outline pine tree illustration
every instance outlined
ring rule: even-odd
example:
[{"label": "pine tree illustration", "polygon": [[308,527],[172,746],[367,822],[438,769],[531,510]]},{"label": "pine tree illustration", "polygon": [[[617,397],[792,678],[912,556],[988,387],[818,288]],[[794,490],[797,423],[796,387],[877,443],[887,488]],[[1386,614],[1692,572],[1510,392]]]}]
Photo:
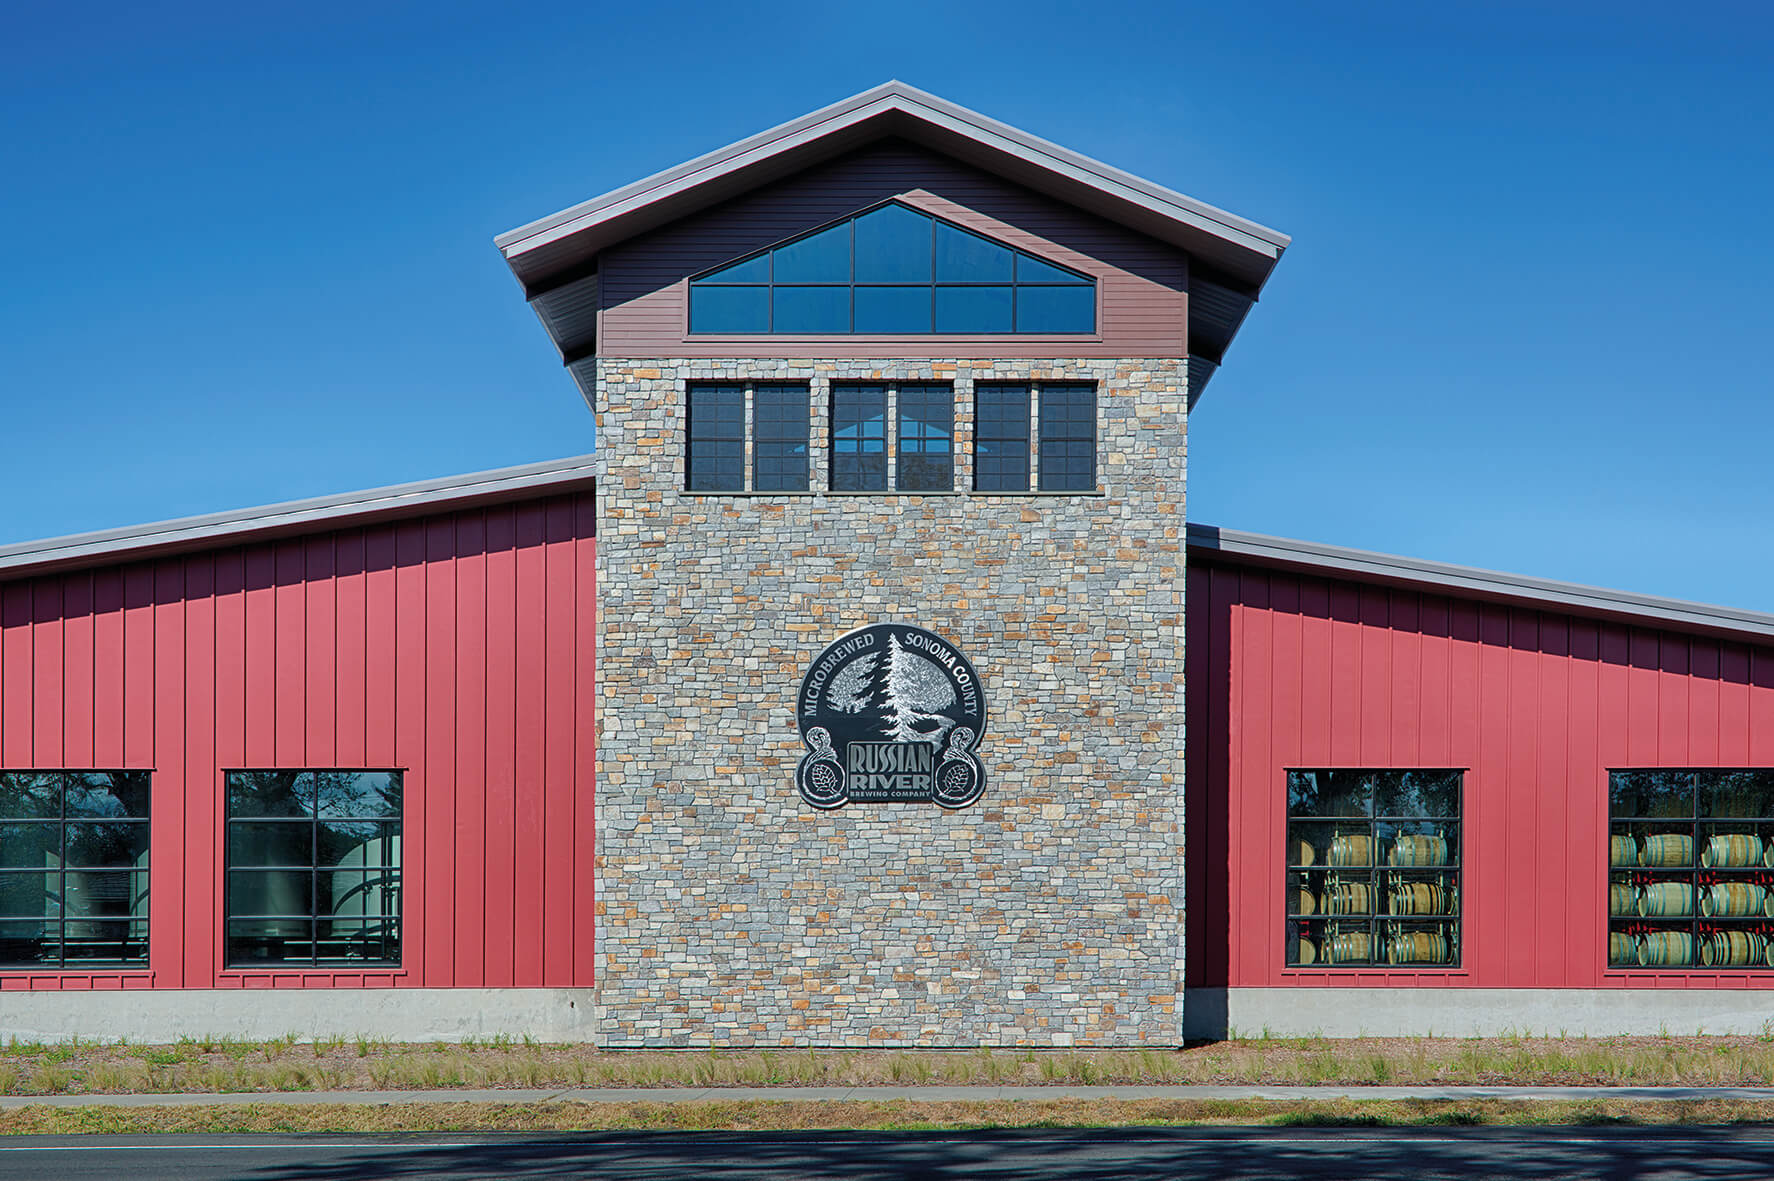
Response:
[{"label": "pine tree illustration", "polygon": [[904,649],[897,637],[890,635],[885,681],[882,692],[882,707],[891,741],[939,741],[956,723],[940,711],[954,704],[956,699],[953,687],[939,668],[926,659]]}]

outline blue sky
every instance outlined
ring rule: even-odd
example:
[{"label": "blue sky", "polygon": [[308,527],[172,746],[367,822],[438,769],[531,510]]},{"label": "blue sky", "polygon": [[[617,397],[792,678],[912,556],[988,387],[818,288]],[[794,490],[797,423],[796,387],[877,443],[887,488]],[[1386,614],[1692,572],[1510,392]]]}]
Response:
[{"label": "blue sky", "polygon": [[1767,216],[1774,167],[1774,17],[1760,4],[1006,4],[560,5],[528,4],[34,5],[11,14],[0,50],[0,256],[1,543],[574,454],[592,446],[591,419],[491,243],[493,235],[894,76],[1288,233],[1296,239],[1190,426],[1189,516],[1197,521],[1774,611],[1773,239]]}]

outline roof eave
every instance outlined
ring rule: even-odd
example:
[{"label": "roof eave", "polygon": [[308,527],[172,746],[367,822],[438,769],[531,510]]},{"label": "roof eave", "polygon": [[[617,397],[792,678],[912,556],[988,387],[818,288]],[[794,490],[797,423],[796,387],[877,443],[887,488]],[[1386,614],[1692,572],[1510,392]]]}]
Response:
[{"label": "roof eave", "polygon": [[955,155],[1166,240],[1187,239],[1177,243],[1209,257],[1260,287],[1291,240],[1288,236],[901,83],[893,81],[497,237],[495,242],[528,290],[568,263],[554,250],[545,266],[526,266],[530,256],[569,239],[579,239],[567,258],[580,261],[602,248],[739,191],[761,184],[881,135],[912,133]]},{"label": "roof eave", "polygon": [[152,559],[187,552],[494,504],[595,487],[595,459],[587,455],[295,501],[0,546],[0,581],[97,566]]},{"label": "roof eave", "polygon": [[1186,528],[1190,552],[1211,561],[1216,554],[1242,564],[1273,567],[1507,604],[1554,610],[1584,616],[1723,637],[1761,641],[1774,640],[1774,615],[1700,603],[1302,541],[1191,524]]}]

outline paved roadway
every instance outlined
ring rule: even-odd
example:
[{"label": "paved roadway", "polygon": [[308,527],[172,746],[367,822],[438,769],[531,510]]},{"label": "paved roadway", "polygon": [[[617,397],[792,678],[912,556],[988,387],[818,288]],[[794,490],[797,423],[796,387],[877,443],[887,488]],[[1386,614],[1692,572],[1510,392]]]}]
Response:
[{"label": "paved roadway", "polygon": [[356,1181],[361,1178],[433,1179],[590,1177],[619,1179],[686,1178],[739,1181],[769,1178],[930,1179],[1054,1178],[1129,1181],[1163,1178],[1529,1178],[1756,1178],[1774,1175],[1774,1132],[1764,1129],[1344,1129],[1302,1130],[1196,1129],[1077,1132],[1013,1131],[970,1133],[694,1133],[472,1136],[230,1137],[19,1137],[0,1140],[0,1178],[155,1181]]}]

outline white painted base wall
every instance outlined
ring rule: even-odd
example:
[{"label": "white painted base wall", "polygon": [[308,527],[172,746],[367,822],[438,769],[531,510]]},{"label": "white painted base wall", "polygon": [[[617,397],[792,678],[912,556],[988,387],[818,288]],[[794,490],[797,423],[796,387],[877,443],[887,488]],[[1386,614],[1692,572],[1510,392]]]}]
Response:
[{"label": "white painted base wall", "polygon": [[1184,1035],[1190,1039],[1271,1035],[1345,1038],[1365,1036],[1494,1036],[1507,1034],[1593,1036],[1635,1034],[1760,1034],[1774,1030],[1774,990],[1399,988],[1248,988],[1185,990]]},{"label": "white painted base wall", "polygon": [[396,1041],[447,1041],[502,1036],[552,1042],[594,1042],[599,1025],[593,989],[499,989],[373,989],[6,992],[0,995],[0,1040],[60,1042],[72,1039],[164,1044],[186,1037],[220,1037],[259,1040],[295,1035],[302,1039],[366,1036]]}]

